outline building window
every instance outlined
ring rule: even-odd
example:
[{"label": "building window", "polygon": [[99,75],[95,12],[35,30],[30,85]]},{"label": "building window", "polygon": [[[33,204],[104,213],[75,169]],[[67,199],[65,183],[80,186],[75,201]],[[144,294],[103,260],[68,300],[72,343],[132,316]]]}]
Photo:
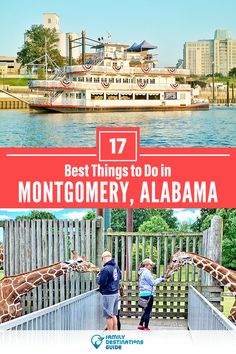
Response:
[{"label": "building window", "polygon": [[92,93],[91,95],[91,99],[94,100],[104,100],[104,93],[100,94],[101,93]]},{"label": "building window", "polygon": [[76,99],[81,99],[81,93],[76,93]]},{"label": "building window", "polygon": [[109,100],[118,100],[119,98],[119,94],[118,93],[116,94],[106,94],[106,99]]},{"label": "building window", "polygon": [[128,78],[124,78],[123,81],[123,83],[129,83],[129,79]]},{"label": "building window", "polygon": [[99,77],[95,77],[94,79],[94,83],[99,83],[100,82],[100,78]]},{"label": "building window", "polygon": [[121,83],[121,78],[116,78],[116,83]]},{"label": "building window", "polygon": [[177,92],[164,92],[164,99],[167,100],[177,100]]},{"label": "building window", "polygon": [[48,24],[51,24],[52,20],[51,22],[51,18],[48,18]]},{"label": "building window", "polygon": [[121,100],[132,100],[133,98],[133,94],[121,94],[120,96]]},{"label": "building window", "polygon": [[160,93],[156,94],[149,94],[149,100],[160,100]]},{"label": "building window", "polygon": [[146,100],[147,98],[147,94],[135,94],[135,100]]}]

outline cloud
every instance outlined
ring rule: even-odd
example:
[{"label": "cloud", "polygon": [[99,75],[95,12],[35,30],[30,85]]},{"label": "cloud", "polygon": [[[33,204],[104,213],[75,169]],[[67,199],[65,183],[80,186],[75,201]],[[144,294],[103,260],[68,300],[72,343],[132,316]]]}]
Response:
[{"label": "cloud", "polygon": [[80,221],[83,217],[84,216],[87,214],[87,211],[83,211],[77,212],[78,211],[74,211],[72,212],[68,212],[70,213],[63,214],[63,218],[68,219],[80,219]]},{"label": "cloud", "polygon": [[174,209],[174,215],[178,220],[180,222],[194,222],[200,214],[200,209]]},{"label": "cloud", "polygon": [[8,216],[4,215],[0,215],[0,220],[7,220],[12,219]]}]

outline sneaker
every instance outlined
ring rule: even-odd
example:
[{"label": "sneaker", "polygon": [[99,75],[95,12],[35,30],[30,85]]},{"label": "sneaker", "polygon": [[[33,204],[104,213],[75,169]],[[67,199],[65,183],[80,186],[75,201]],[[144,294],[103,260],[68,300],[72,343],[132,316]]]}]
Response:
[{"label": "sneaker", "polygon": [[140,325],[136,328],[139,330],[144,330],[144,326]]},{"label": "sneaker", "polygon": [[149,328],[145,328],[144,326],[143,330],[146,331],[150,331],[150,329]]}]

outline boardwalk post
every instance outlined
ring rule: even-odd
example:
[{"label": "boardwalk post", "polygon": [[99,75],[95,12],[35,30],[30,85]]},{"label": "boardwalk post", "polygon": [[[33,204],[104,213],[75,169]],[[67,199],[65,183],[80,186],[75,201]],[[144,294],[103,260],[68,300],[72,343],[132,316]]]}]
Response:
[{"label": "boardwalk post", "polygon": [[[215,215],[212,220],[210,228],[204,231],[203,236],[203,247],[202,252],[203,256],[213,260],[221,264],[222,260],[222,249],[223,227],[223,219],[219,216]],[[218,281],[211,277],[210,275],[203,271],[202,276],[202,291],[203,295],[219,309],[221,309],[221,304],[220,306],[222,288],[219,284]]]},{"label": "boardwalk post", "polygon": [[102,254],[104,251],[104,220],[103,218],[98,216],[96,219],[97,221],[97,226],[96,249],[96,265],[101,268],[102,266]]}]

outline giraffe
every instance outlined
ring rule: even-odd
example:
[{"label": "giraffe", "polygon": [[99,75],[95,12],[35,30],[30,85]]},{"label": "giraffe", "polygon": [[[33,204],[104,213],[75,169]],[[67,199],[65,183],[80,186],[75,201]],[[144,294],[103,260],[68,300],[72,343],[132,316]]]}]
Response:
[{"label": "giraffe", "polygon": [[31,271],[16,275],[12,276],[7,276],[3,278],[0,282],[0,323],[2,323],[21,316],[23,311],[23,307],[21,303],[21,297],[43,283],[46,283],[68,272],[75,271],[80,273],[83,272],[93,272],[98,273],[100,270],[93,264],[89,262],[83,257],[77,255],[76,259],[60,262],[47,266],[42,267]]},{"label": "giraffe", "polygon": [[0,269],[3,269],[4,259],[3,247],[4,246],[0,245]]},{"label": "giraffe", "polygon": [[186,264],[190,264],[195,266],[209,273],[213,277],[220,282],[221,286],[226,286],[232,293],[235,297],[235,301],[228,318],[236,325],[236,272],[228,269],[217,263],[212,260],[194,253],[188,252],[177,251],[174,255],[171,256],[170,262],[167,268],[165,275],[165,279],[168,280],[173,273],[179,270],[182,266]]}]

